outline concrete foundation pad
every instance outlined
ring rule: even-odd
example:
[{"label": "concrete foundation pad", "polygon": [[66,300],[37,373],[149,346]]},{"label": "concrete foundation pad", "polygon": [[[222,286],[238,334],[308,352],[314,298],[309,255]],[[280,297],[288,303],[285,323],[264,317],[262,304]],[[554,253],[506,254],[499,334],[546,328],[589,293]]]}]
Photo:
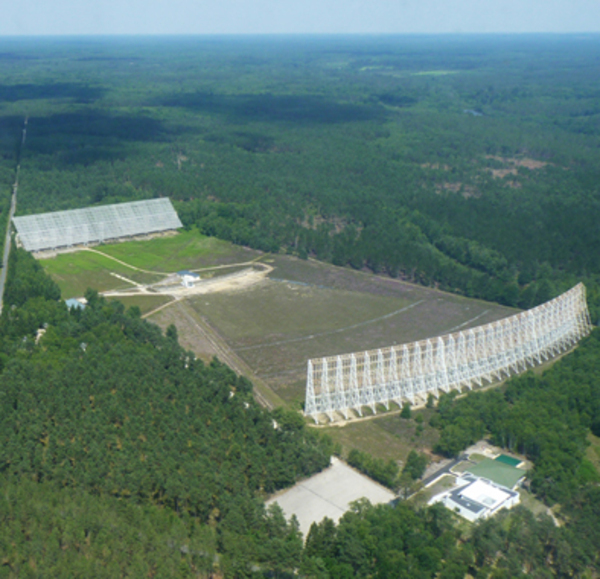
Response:
[{"label": "concrete foundation pad", "polygon": [[266,504],[267,506],[275,502],[279,504],[288,519],[295,514],[300,524],[300,528],[305,538],[313,522],[320,522],[325,516],[337,522],[345,512],[349,509],[350,503],[364,497],[373,504],[388,503],[396,497],[393,492],[358,472],[339,459],[333,457],[331,466],[320,473],[269,499]]}]

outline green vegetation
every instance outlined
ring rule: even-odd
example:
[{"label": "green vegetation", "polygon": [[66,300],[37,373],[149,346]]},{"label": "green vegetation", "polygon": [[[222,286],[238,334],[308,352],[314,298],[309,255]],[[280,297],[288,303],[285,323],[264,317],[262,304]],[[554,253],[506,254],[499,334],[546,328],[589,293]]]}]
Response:
[{"label": "green vegetation", "polygon": [[247,254],[215,238],[211,238],[201,235],[195,230],[181,232],[176,235],[159,237],[143,241],[133,241],[102,246],[98,249],[104,253],[120,260],[135,267],[147,270],[170,273],[183,269],[197,269],[254,259],[258,257],[256,253]]},{"label": "green vegetation", "polygon": [[[76,252],[60,254],[52,258],[39,261],[44,268],[58,284],[65,299],[82,296],[88,287],[92,287],[99,291],[105,291],[111,289],[124,289],[134,286],[120,278],[124,277],[136,283],[152,283],[160,281],[164,276],[137,271],[128,267],[94,251],[80,251]],[[98,250],[104,252],[104,246]],[[118,274],[120,279],[111,274]]]},{"label": "green vegetation", "polygon": [[477,393],[458,399],[454,394],[440,396],[437,413],[430,422],[441,429],[441,436],[436,448],[441,453],[453,456],[485,435],[490,435],[493,443],[526,455],[535,464],[531,476],[531,485],[536,494],[550,503],[567,501],[582,487],[600,482],[600,474],[585,456],[589,431],[594,429],[600,412],[600,329],[595,331],[571,354],[540,376],[531,373],[511,379],[504,388]]},{"label": "green vegetation", "polygon": [[91,251],[81,251],[59,254],[54,257],[41,260],[42,265],[58,284],[64,298],[81,297],[89,286],[101,291],[130,287],[132,286],[111,274],[117,274],[138,283],[146,284],[158,282],[167,274],[183,269],[201,269],[248,261],[260,256],[257,252],[246,251],[216,239],[204,236],[193,230],[182,232],[176,235],[158,237],[143,241],[133,241],[97,246]]},{"label": "green vegetation", "polygon": [[599,489],[590,490],[582,511],[574,504],[569,506],[569,515],[573,517],[570,531],[556,526],[546,514],[535,516],[522,506],[501,513],[472,527],[468,539],[459,541],[460,533],[451,513],[440,504],[417,511],[400,502],[394,509],[384,506],[376,507],[360,502],[340,520],[338,525],[327,519],[311,527],[306,543],[303,570],[310,577],[346,578],[361,577],[389,577],[457,579],[469,576],[479,578],[572,577],[587,577],[590,569],[598,564],[598,523],[592,518],[599,515]]},{"label": "green vegetation", "polygon": [[14,480],[3,477],[0,481],[0,548],[2,552],[2,577],[93,577],[110,579],[121,576],[139,577],[156,575],[164,577],[195,576],[214,568],[216,549],[216,534],[212,528],[187,522],[170,511],[150,505],[141,506],[107,497],[94,496],[79,489],[68,488],[58,489],[47,482],[35,482],[25,479]]},{"label": "green vegetation", "polygon": [[422,477],[426,469],[428,461],[427,457],[423,454],[412,450],[409,454],[406,462],[403,468],[403,474],[406,473],[412,480],[416,480]]},{"label": "green vegetation", "polygon": [[372,457],[371,455],[360,451],[356,449],[352,449],[349,453],[346,461],[352,466],[364,473],[383,485],[394,490],[397,486],[397,479],[399,472],[398,464],[391,460],[385,461],[381,459]]},{"label": "green vegetation", "polygon": [[[102,248],[118,259],[157,272],[214,263],[223,240],[263,251],[295,255],[317,279],[324,273],[308,266],[307,257],[522,308],[540,304],[581,280],[586,282],[593,322],[600,320],[600,180],[599,37],[553,37],[391,37],[116,39],[2,39],[0,43],[0,225],[5,221],[16,165],[21,164],[18,212],[31,213],[169,195],[174,200],[187,231],[177,238]],[[433,424],[388,415],[359,433],[360,444],[352,444],[352,424],[335,435],[368,469],[387,473],[364,452],[401,436],[402,456],[392,447],[376,450],[383,461],[406,459],[407,478],[420,466],[410,447],[452,455],[483,436],[526,455],[533,463],[530,487],[547,504],[558,504],[563,527],[520,508],[465,530],[444,509],[358,505],[336,525],[326,520],[313,528],[303,551],[296,523],[262,507],[263,496],[325,466],[335,444],[306,428],[300,416],[281,409],[269,414],[254,402],[251,384],[216,360],[206,365],[180,347],[173,327],[165,334],[140,319],[140,311],[87,293],[90,304],[83,312],[65,310],[58,287],[23,251],[13,251],[0,328],[0,518],[1,575],[161,575],[241,577],[294,574],[310,577],[458,577],[593,576],[599,574],[600,508],[598,461],[600,336],[596,333],[547,372],[511,380],[505,388],[459,398],[442,395],[437,409],[414,412]],[[242,301],[226,303],[211,299],[195,305],[201,316],[212,311],[255,367],[276,368],[282,354],[272,355]],[[57,259],[55,275],[67,294],[105,283],[107,257],[85,262]],[[440,323],[433,301],[404,328],[402,338]],[[394,312],[390,293],[380,292],[365,308],[361,322]],[[334,310],[323,301],[323,339],[328,341],[350,301]],[[336,299],[340,277],[327,274],[317,293]],[[297,312],[289,338],[306,338],[302,307]],[[143,274],[112,262],[109,270],[134,279]],[[306,357],[305,341],[288,345],[299,360]],[[224,248],[216,262],[243,261]],[[26,147],[20,148],[22,123],[29,116]],[[418,301],[416,291],[397,299],[405,305]],[[337,334],[339,351],[357,349]],[[245,328],[226,326],[245,315]],[[291,311],[273,301],[272,314]],[[64,281],[75,267],[79,282]],[[282,327],[266,316],[264,328]],[[456,311],[469,304],[456,296]]]},{"label": "green vegetation", "polygon": [[[280,560],[281,540],[299,556],[302,543],[296,522],[287,523],[279,510],[264,512],[263,497],[327,466],[333,448],[330,440],[305,428],[302,417],[279,408],[272,416],[253,400],[251,384],[214,359],[208,367],[178,345],[176,331],[171,327],[164,337],[158,328],[140,319],[138,309],[125,310],[118,302],[108,303],[91,290],[86,293],[88,304],[84,310],[67,311],[56,284],[48,278],[39,264],[24,250],[12,248],[5,306],[0,321],[2,376],[0,395],[0,473],[11,487],[23,479],[48,484],[38,492],[49,500],[65,501],[51,489],[78,489],[103,500],[110,496],[124,501],[168,510],[173,521],[176,515],[203,527],[200,533],[214,539],[228,573],[246,575],[251,564],[262,563],[267,570],[296,565],[288,559]],[[78,513],[95,499],[82,497],[68,507],[77,511],[68,539],[79,552],[59,558],[54,542],[47,555],[32,555],[27,544],[16,545],[9,564],[19,568],[28,555],[50,573],[55,565],[84,565],[87,555],[95,560],[89,565],[101,565],[108,544],[100,537],[101,548],[92,546],[93,529],[110,523],[94,519],[104,503],[98,502],[88,520]],[[138,560],[130,561],[138,568],[152,568],[156,563],[155,554],[146,557],[141,546],[134,549]],[[14,515],[26,529],[40,516],[21,509]],[[204,558],[205,549],[182,560],[188,576],[196,564],[194,555]],[[35,533],[37,545],[42,544],[50,528],[48,520]],[[165,523],[151,509],[144,525]],[[133,548],[130,528],[124,527],[122,538]],[[153,541],[162,541],[161,535],[147,537],[149,550]],[[185,540],[185,525],[172,522],[182,535]],[[111,569],[129,563],[120,557]],[[47,329],[39,341],[36,336],[41,327]]]},{"label": "green vegetation", "polygon": [[250,39],[238,42],[208,39],[78,42],[68,53],[59,40],[19,41],[6,52],[28,57],[3,61],[2,117],[6,155],[14,157],[23,117],[29,114],[28,137],[22,156],[20,212],[25,213],[168,195],[174,199],[185,227],[197,226],[203,233],[266,251],[279,250],[400,277],[513,306],[528,307],[542,302],[584,278],[590,289],[593,317],[597,321],[599,220],[597,147],[600,136],[597,105],[598,75],[592,74],[600,48],[596,37],[477,38],[437,37]]}]

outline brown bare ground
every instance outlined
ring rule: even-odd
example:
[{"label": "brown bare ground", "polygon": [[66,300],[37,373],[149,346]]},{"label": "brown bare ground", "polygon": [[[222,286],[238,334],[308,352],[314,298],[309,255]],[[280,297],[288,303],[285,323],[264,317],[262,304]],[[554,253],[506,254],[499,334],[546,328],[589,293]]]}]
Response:
[{"label": "brown bare ground", "polygon": [[451,191],[455,193],[461,193],[464,198],[479,197],[480,193],[476,188],[470,185],[466,185],[460,182],[456,183],[445,182],[441,184],[436,184],[436,189],[440,192],[443,190]]},{"label": "brown bare ground", "polygon": [[419,166],[422,168],[438,170],[442,170],[446,171],[450,170],[450,166],[445,164],[433,163],[423,163]]},{"label": "brown bare ground", "polygon": [[517,169],[514,166],[513,168],[505,169],[488,169],[492,174],[495,178],[503,178],[507,176],[508,175],[517,175],[518,173]]},{"label": "brown bare ground", "polygon": [[492,155],[486,155],[485,158],[494,160],[499,161],[505,164],[509,164],[515,167],[523,167],[532,170],[538,170],[543,168],[549,164],[548,162],[539,161],[534,159],[525,157],[523,158],[508,157],[504,157]]}]

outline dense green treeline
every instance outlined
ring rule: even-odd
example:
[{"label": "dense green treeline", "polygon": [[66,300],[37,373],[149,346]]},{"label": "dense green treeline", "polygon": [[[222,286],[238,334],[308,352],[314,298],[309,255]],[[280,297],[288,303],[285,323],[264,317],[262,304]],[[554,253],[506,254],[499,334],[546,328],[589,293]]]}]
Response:
[{"label": "dense green treeline", "polygon": [[91,290],[87,295],[89,305],[83,310],[67,310],[56,286],[27,252],[15,248],[11,253],[8,282],[0,329],[3,364],[0,394],[0,474],[9,481],[27,480],[50,484],[53,488],[78,489],[102,497],[112,497],[143,505],[154,505],[213,528],[224,568],[233,575],[246,576],[251,565],[263,562],[270,568],[294,563],[278,562],[278,550],[290,547],[292,558],[299,555],[302,543],[296,522],[287,523],[277,509],[264,513],[263,497],[329,465],[332,443],[306,427],[298,415],[280,409],[272,415],[258,406],[251,395],[251,384],[215,360],[207,366],[179,347],[174,330],[162,335],[159,328],[142,320],[135,309],[125,311],[120,303],[108,303]]},{"label": "dense green treeline", "polygon": [[347,461],[350,465],[361,471],[388,488],[395,489],[399,472],[399,468],[397,462],[390,460],[386,461],[369,455],[356,449],[352,449],[348,454]]},{"label": "dense green treeline", "polygon": [[462,579],[469,576],[479,579],[512,579],[530,577],[588,577],[597,572],[599,561],[597,542],[600,530],[597,521],[600,495],[597,487],[581,493],[577,502],[570,502],[564,509],[570,520],[569,526],[557,527],[547,514],[535,515],[520,505],[510,511],[503,511],[492,518],[473,525],[467,536],[461,535],[450,512],[439,504],[416,511],[402,502],[393,508],[360,502],[344,515],[337,525],[328,519],[312,525],[306,541],[302,570],[307,576],[322,579],[365,577],[388,578],[396,577],[413,578],[438,577],[442,579]]},{"label": "dense green treeline", "polygon": [[227,576],[262,576],[260,569],[270,569],[284,578],[294,566],[301,577],[324,578],[365,577],[437,577],[462,579],[468,573],[475,578],[558,577],[582,577],[598,563],[597,541],[600,498],[597,489],[588,491],[564,509],[570,520],[569,527],[556,527],[549,516],[535,516],[521,506],[474,526],[468,539],[460,536],[450,512],[439,506],[418,511],[402,503],[393,508],[360,502],[336,524],[327,519],[311,527],[304,549],[297,529],[283,521],[277,509],[271,509],[262,528],[254,530],[262,539],[262,562],[252,571],[243,572],[244,551],[237,552],[241,564],[231,565],[217,550],[217,534],[214,528],[152,505],[138,505],[108,497],[95,496],[81,490],[58,489],[51,484],[1,479],[0,546],[2,550],[1,577],[37,577],[44,575],[83,577],[148,576],[208,577],[212,571],[222,571]]},{"label": "dense green treeline", "polygon": [[499,446],[525,454],[535,465],[530,477],[531,486],[536,494],[550,503],[567,501],[582,487],[600,482],[600,476],[593,465],[585,458],[585,450],[589,443],[586,439],[588,433],[600,434],[600,330],[595,330],[574,352],[540,376],[531,373],[511,379],[504,388],[472,394],[458,400],[455,393],[441,396],[432,423],[441,429],[441,438],[435,450],[452,457],[469,445],[487,435]]},{"label": "dense green treeline", "polygon": [[388,488],[397,491],[401,489],[406,492],[410,490],[413,482],[419,479],[423,476],[429,459],[424,454],[411,450],[408,455],[406,462],[401,472],[397,462],[390,460],[386,461],[382,459],[374,457],[367,453],[352,448],[348,454],[347,461],[349,464]]},{"label": "dense green treeline", "polygon": [[383,273],[522,308],[538,304],[585,279],[594,321],[600,314],[600,265],[597,248],[600,244],[597,149],[600,142],[598,36],[426,37],[250,39],[140,39],[136,41],[12,43],[4,64],[7,81],[0,92],[1,116],[8,121],[30,115],[19,211],[26,213],[168,195],[175,199],[185,225],[197,225],[202,232],[267,251],[283,251]]},{"label": "dense green treeline", "polygon": [[181,577],[205,576],[215,566],[216,536],[213,528],[200,526],[176,516],[173,512],[150,505],[141,506],[107,497],[98,497],[77,489],[58,489],[49,483],[36,483],[25,478],[17,480],[2,478],[0,482],[0,544],[1,558],[0,577],[94,577],[111,579],[120,576],[141,577],[146,576]]},{"label": "dense green treeline", "polygon": [[13,185],[15,181],[16,169],[19,162],[21,138],[21,133],[23,120],[15,117],[4,117],[0,115],[0,256],[2,256],[6,237]]},{"label": "dense green treeline", "polygon": [[[172,197],[186,227],[266,251],[282,251],[391,275],[523,308],[539,304],[584,279],[594,320],[600,319],[599,205],[600,85],[598,36],[572,37],[442,37],[208,39],[2,40],[0,84],[0,185],[8,203],[24,116],[29,116],[27,142],[21,156],[20,214],[163,196]],[[24,251],[13,251],[0,330],[0,470],[3,497],[31,495],[31,511],[17,501],[1,511],[0,545],[8,554],[0,575],[23,576],[81,569],[81,575],[112,573],[201,576],[213,567],[228,577],[295,573],[309,577],[397,577],[399,572],[416,577],[571,577],[598,574],[598,473],[584,455],[588,430],[598,433],[597,333],[543,376],[512,379],[505,389],[458,399],[443,395],[434,419],[443,432],[437,451],[452,455],[483,435],[534,460],[530,487],[549,503],[560,503],[561,528],[520,508],[459,534],[449,513],[437,508],[416,512],[403,504],[395,509],[359,504],[336,525],[326,521],[313,528],[303,551],[296,521],[286,522],[276,509],[265,514],[261,498],[325,466],[333,445],[305,428],[300,417],[282,410],[271,415],[254,404],[250,384],[216,361],[206,366],[181,349],[172,330],[165,336],[130,310],[90,293],[86,311],[67,311],[56,287]],[[394,486],[416,476],[423,466],[418,454],[404,474],[355,452],[355,465]],[[122,550],[104,534],[107,524],[122,541]],[[58,525],[66,510],[74,531]],[[94,532],[82,511],[93,513]]]}]

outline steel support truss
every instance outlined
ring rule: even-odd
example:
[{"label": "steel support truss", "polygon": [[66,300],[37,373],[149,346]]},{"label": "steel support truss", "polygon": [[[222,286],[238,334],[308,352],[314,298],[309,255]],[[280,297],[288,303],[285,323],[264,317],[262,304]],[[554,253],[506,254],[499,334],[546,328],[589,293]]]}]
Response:
[{"label": "steel support truss", "polygon": [[318,422],[320,415],[327,415],[332,422],[341,417],[362,416],[362,407],[369,407],[375,413],[378,403],[388,408],[391,401],[400,406],[405,400],[412,404],[426,400],[429,394],[438,397],[440,393],[481,385],[484,381],[493,382],[524,371],[528,368],[558,355],[590,333],[592,327],[588,312],[584,285],[580,283],[560,296],[540,306],[493,323],[452,334],[403,345],[362,352],[309,360],[308,365],[305,408],[305,414]]}]

